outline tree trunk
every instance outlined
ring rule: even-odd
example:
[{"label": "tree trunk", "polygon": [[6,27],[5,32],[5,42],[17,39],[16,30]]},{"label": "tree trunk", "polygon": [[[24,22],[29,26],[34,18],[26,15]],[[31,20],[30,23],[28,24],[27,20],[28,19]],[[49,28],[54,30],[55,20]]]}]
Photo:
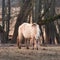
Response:
[{"label": "tree trunk", "polygon": [[[29,12],[28,8],[27,7],[29,6],[30,0],[26,1],[25,1],[23,6],[22,7],[22,8],[19,14],[16,22],[14,31],[12,39],[12,43],[16,43],[18,33],[18,29],[19,25],[23,24],[21,23],[28,21],[24,19],[28,18],[27,17],[29,13],[27,12]],[[26,11],[27,9],[28,11]],[[25,11],[25,9],[26,9],[26,10]],[[25,13],[26,12],[28,13]]]}]

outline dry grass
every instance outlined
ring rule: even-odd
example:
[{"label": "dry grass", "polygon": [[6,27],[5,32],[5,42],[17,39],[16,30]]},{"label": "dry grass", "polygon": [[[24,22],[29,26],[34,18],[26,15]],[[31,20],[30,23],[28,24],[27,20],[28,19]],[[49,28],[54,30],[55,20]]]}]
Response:
[{"label": "dry grass", "polygon": [[0,45],[0,60],[60,60],[60,46],[46,46],[48,47],[41,46],[40,45],[39,50],[32,50],[31,48],[27,50],[25,47],[22,47],[22,49],[18,49],[18,48],[15,44],[14,46],[12,45]]}]

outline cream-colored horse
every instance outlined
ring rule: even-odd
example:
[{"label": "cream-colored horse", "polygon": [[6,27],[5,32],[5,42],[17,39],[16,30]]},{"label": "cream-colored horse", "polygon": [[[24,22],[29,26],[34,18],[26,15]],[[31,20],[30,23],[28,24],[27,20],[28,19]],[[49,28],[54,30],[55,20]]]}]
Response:
[{"label": "cream-colored horse", "polygon": [[21,48],[21,43],[23,36],[25,39],[27,48],[29,48],[28,45],[29,44],[28,41],[31,40],[29,41],[33,43],[33,50],[34,48],[34,42],[37,42],[35,43],[36,45],[37,50],[38,48],[38,41],[40,37],[40,32],[39,25],[35,23],[30,24],[28,23],[23,23],[23,24],[19,26],[18,31],[18,38],[17,43],[19,48]]}]

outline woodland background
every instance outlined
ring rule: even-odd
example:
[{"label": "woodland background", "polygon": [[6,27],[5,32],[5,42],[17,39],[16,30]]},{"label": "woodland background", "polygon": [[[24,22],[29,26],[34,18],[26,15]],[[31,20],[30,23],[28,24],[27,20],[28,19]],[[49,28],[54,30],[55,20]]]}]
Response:
[{"label": "woodland background", "polygon": [[11,42],[12,43],[16,43],[17,39],[18,32],[17,34],[18,31],[18,27],[23,23],[26,22],[31,23],[35,22],[39,24],[41,31],[41,41],[40,39],[42,45],[43,44],[60,44],[60,18],[59,20],[60,16],[60,0],[0,0],[0,23],[1,27],[0,31],[1,29],[1,34],[0,35],[4,37],[0,37],[0,41],[3,43],[7,43]]}]

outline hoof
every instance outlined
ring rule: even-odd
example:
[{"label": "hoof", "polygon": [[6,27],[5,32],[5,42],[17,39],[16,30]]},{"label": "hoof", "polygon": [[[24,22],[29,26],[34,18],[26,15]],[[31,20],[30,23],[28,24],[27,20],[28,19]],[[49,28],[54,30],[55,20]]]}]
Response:
[{"label": "hoof", "polygon": [[38,48],[35,49],[38,50]]},{"label": "hoof", "polygon": [[34,48],[31,49],[34,50]]},{"label": "hoof", "polygon": [[38,48],[36,48],[34,49],[38,50]]},{"label": "hoof", "polygon": [[26,47],[26,49],[29,49],[29,47]]},{"label": "hoof", "polygon": [[19,47],[17,48],[21,49],[21,47]]}]

